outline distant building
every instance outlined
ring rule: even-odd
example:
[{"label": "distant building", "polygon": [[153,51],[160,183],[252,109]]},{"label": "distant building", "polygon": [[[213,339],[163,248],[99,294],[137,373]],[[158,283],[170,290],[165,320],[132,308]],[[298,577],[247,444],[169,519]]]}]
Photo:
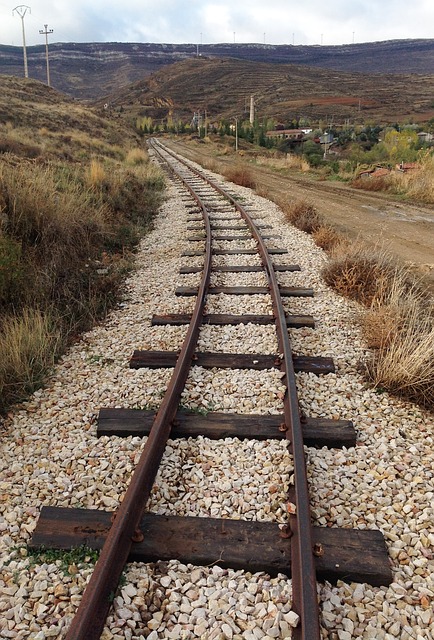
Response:
[{"label": "distant building", "polygon": [[411,163],[406,163],[402,162],[398,164],[396,164],[395,169],[401,172],[405,173],[413,170],[417,168],[418,166],[419,165],[415,162]]},{"label": "distant building", "polygon": [[269,138],[277,138],[295,142],[302,142],[305,135],[303,130],[299,129],[284,129],[282,130],[275,130],[266,132],[266,136]]},{"label": "distant building", "polygon": [[334,138],[332,133],[326,133],[319,137],[319,142],[322,144],[330,144],[332,143]]},{"label": "distant building", "polygon": [[420,132],[417,134],[421,143],[433,143],[434,141],[434,135],[428,132]]}]

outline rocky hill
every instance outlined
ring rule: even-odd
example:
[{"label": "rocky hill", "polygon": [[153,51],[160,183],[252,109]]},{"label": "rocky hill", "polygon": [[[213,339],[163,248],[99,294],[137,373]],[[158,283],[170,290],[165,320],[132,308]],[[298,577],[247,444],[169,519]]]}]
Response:
[{"label": "rocky hill", "polygon": [[[111,94],[130,83],[147,77],[164,66],[184,59],[197,59],[197,55],[207,58],[232,58],[260,63],[305,65],[353,73],[382,74],[432,74],[434,69],[434,39],[426,40],[403,40],[335,46],[304,46],[248,44],[207,44],[199,47],[195,44],[113,43],[54,43],[49,46],[51,82],[52,86],[78,99],[94,99]],[[23,56],[21,47],[0,45],[0,74],[23,76]],[[46,81],[45,45],[27,47],[29,76],[42,82]]]},{"label": "rocky hill", "polygon": [[215,122],[223,118],[232,119],[236,117],[243,119],[249,117],[250,98],[253,94],[259,117],[273,118],[283,123],[303,117],[312,122],[322,119],[336,123],[369,121],[388,123],[394,122],[427,121],[434,116],[434,75],[409,74],[405,75],[385,74],[377,77],[371,74],[351,73],[301,65],[273,64],[232,59],[196,58],[182,61],[163,68],[150,77],[122,89],[100,102],[108,101],[110,113],[127,115],[132,119],[139,117],[149,117],[159,122],[170,116],[175,120],[189,120],[196,111],[207,112],[208,122]]}]

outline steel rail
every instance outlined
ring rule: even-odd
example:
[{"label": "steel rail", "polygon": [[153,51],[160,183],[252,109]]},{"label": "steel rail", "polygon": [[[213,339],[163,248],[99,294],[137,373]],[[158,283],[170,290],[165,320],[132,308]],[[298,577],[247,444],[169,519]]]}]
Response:
[{"label": "steel rail", "polygon": [[99,640],[111,605],[112,596],[115,592],[122,572],[126,563],[155,479],[177,411],[181,393],[184,388],[193,357],[202,320],[204,304],[209,284],[211,268],[211,231],[209,217],[205,205],[197,194],[183,181],[203,211],[206,234],[206,242],[204,268],[198,294],[190,324],[166,392],[156,416],[150,433],[123,500],[118,509],[100,554],[99,558],[67,634],[67,640]]},{"label": "steel rail", "polygon": [[[286,318],[280,294],[279,286],[273,264],[264,241],[249,214],[229,193],[207,178],[200,176],[232,203],[247,223],[257,243],[262,262],[267,275],[275,320],[280,354],[282,355],[281,369],[285,374],[286,390],[284,400],[284,413],[287,438],[293,457],[294,475],[295,513],[289,515],[291,542],[291,572],[293,584],[293,609],[300,617],[300,623],[293,632],[293,637],[297,640],[319,640],[320,636],[318,599],[314,558],[309,493],[301,423],[292,354],[286,322]],[[197,175],[202,175],[195,168],[189,167]],[[168,153],[174,154],[164,147]]]}]

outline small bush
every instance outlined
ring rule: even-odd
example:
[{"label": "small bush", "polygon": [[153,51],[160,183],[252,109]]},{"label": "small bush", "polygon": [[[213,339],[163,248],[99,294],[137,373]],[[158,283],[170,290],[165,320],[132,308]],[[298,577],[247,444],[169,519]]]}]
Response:
[{"label": "small bush", "polygon": [[285,220],[297,228],[307,233],[312,234],[320,229],[324,224],[323,219],[314,206],[304,201],[298,201],[291,204],[283,204],[282,208],[284,212]]},{"label": "small bush", "polygon": [[393,259],[383,252],[356,243],[342,247],[338,246],[337,250],[323,270],[323,275],[325,282],[341,295],[354,300],[368,307],[374,303],[382,300],[391,283],[394,279],[398,268]]},{"label": "small bush", "polygon": [[226,170],[224,175],[229,181],[241,186],[249,188],[254,190],[256,187],[256,182],[251,172],[248,168],[244,167],[233,167]]},{"label": "small bush", "polygon": [[434,322],[432,317],[421,315],[422,309],[416,305],[412,311],[401,319],[401,326],[396,326],[393,322],[390,331],[380,343],[367,366],[368,377],[374,385],[383,387],[394,393],[405,396],[430,408],[434,408]]},{"label": "small bush", "polygon": [[318,246],[328,253],[330,253],[334,249],[340,244],[345,241],[342,235],[337,232],[334,228],[328,225],[323,225],[313,232],[312,236],[317,246]]},{"label": "small bush", "polygon": [[53,365],[61,343],[60,335],[52,316],[48,313],[44,314],[38,310],[25,309],[20,316],[10,316],[3,323],[3,327],[0,333],[0,413],[12,403],[20,401],[40,386],[47,371]]},{"label": "small bush", "polygon": [[390,190],[390,181],[386,177],[381,176],[377,177],[356,178],[350,183],[353,188],[360,189],[367,191],[377,192],[386,191]]},{"label": "small bush", "polygon": [[139,165],[146,164],[148,161],[148,157],[145,151],[139,148],[134,148],[129,151],[126,157],[126,164],[134,166]]},{"label": "small bush", "polygon": [[362,331],[368,345],[374,351],[367,363],[367,374],[370,381],[376,386],[407,397],[429,407],[434,407],[434,316],[432,301],[424,286],[407,267],[401,265],[387,253],[358,244],[348,245],[340,244],[336,250],[335,255],[323,271],[324,280],[339,293],[357,301],[368,309],[360,314]]}]

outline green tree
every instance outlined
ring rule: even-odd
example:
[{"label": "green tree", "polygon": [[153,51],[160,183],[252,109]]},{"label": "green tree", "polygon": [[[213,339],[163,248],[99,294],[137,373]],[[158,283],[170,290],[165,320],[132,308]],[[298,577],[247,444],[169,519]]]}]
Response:
[{"label": "green tree", "polygon": [[402,131],[397,131],[393,129],[386,132],[382,143],[388,154],[389,159],[393,162],[406,161],[410,161],[416,158],[419,140],[416,131],[405,129]]}]

